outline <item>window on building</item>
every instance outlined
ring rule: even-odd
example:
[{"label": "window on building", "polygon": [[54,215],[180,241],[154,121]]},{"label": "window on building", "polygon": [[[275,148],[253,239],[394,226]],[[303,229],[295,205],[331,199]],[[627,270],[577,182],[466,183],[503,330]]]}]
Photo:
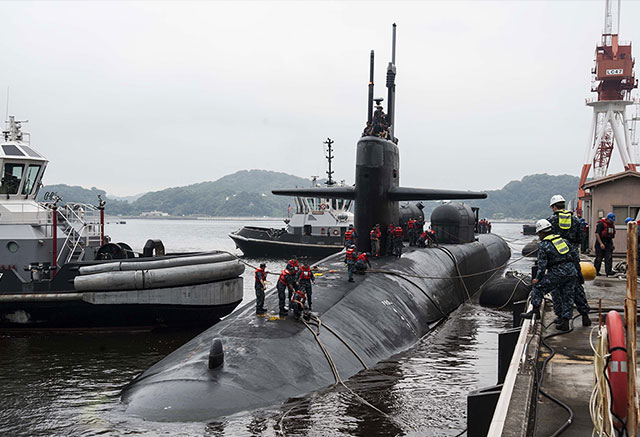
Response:
[{"label": "window on building", "polygon": [[640,210],[640,205],[628,205],[624,206],[613,206],[613,212],[616,217],[616,229],[625,229],[625,218],[630,217],[636,219]]}]

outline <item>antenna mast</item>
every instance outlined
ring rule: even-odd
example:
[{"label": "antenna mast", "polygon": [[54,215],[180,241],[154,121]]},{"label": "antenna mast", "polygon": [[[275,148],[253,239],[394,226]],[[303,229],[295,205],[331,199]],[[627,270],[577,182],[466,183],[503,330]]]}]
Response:
[{"label": "antenna mast", "polygon": [[333,173],[331,165],[332,160],[334,157],[332,154],[332,144],[335,142],[329,138],[327,138],[327,140],[323,143],[327,145],[328,151],[328,155],[327,153],[326,157],[328,161],[328,171],[326,172],[328,176],[328,180],[326,183],[327,186],[331,186],[335,184],[336,183],[332,178]]},{"label": "antenna mast", "polygon": [[388,90],[387,118],[389,123],[388,134],[391,141],[396,142],[394,134],[395,127],[394,123],[395,117],[395,79],[396,73],[395,58],[396,36],[396,25],[394,22],[392,29],[392,56],[391,61],[388,65],[387,69],[386,86]]},{"label": "antenna mast", "polygon": [[373,112],[374,80],[374,50],[371,50],[370,59],[370,79],[368,87],[368,117],[367,122],[370,124],[372,121]]}]

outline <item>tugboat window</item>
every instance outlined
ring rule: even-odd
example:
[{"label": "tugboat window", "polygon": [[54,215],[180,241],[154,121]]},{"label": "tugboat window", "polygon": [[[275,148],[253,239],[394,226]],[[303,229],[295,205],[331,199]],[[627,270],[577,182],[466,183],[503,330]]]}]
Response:
[{"label": "tugboat window", "polygon": [[16,145],[3,145],[2,147],[4,154],[8,155],[9,156],[25,156]]},{"label": "tugboat window", "polygon": [[25,181],[22,192],[23,195],[27,195],[30,194],[35,184],[39,171],[41,167],[40,165],[30,165],[27,170],[26,175]]},{"label": "tugboat window", "polygon": [[24,164],[5,163],[4,170],[2,177],[0,187],[0,194],[17,194],[23,174],[24,170]]}]

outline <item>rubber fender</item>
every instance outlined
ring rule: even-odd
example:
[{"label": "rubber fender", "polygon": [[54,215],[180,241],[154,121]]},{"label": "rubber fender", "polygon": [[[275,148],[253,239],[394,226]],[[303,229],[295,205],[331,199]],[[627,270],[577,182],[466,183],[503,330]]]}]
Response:
[{"label": "rubber fender", "polygon": [[223,365],[224,359],[224,353],[222,341],[220,338],[214,338],[212,342],[209,354],[208,365],[208,369],[216,369]]},{"label": "rubber fender", "polygon": [[586,261],[582,261],[581,263],[580,261],[580,266],[583,277],[585,281],[591,281],[595,279],[596,275],[596,270],[594,265],[590,262]]},{"label": "rubber fender", "polygon": [[495,278],[488,282],[481,288],[479,300],[480,305],[488,307],[506,307],[510,306],[515,302],[526,299],[531,290],[531,283],[529,277],[524,278],[512,277]]},{"label": "rubber fender", "polygon": [[145,257],[154,257],[152,256],[160,257],[165,255],[165,248],[161,240],[157,239],[149,239],[145,244],[142,256]]},{"label": "rubber fender", "polygon": [[612,405],[611,410],[614,415],[614,426],[620,430],[625,425],[619,421],[625,422],[627,414],[627,357],[625,345],[625,332],[622,319],[618,312],[612,310],[607,314],[606,321],[607,332],[609,345],[608,350],[611,355],[608,365],[607,372],[611,388],[612,398]]},{"label": "rubber fender", "polygon": [[537,257],[538,253],[538,249],[540,242],[540,240],[536,238],[536,239],[526,244],[522,250],[522,255],[526,257]]}]

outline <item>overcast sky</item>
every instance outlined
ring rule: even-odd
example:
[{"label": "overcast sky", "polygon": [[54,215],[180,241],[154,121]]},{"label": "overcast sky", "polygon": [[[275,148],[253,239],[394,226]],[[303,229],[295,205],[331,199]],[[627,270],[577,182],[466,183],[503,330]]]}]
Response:
[{"label": "overcast sky", "polygon": [[[501,188],[505,183],[531,173],[579,174],[587,145],[591,109],[583,105],[590,89],[594,50],[603,28],[604,0],[593,1],[403,2],[0,2],[0,107],[3,114],[6,91],[10,87],[9,113],[30,121],[24,130],[32,133],[32,145],[50,160],[44,184],[64,183],[105,189],[109,194],[124,195],[213,180],[238,170],[255,168],[286,172],[303,177],[325,174],[322,143],[329,136],[335,141],[336,177],[354,182],[355,146],[365,124],[369,52],[376,51],[376,95],[386,97],[385,68],[390,58],[391,23],[397,22],[397,95],[396,132],[401,150],[401,186],[483,190]],[[640,2],[622,1],[621,38],[640,44]],[[618,155],[613,155],[614,170],[620,168]]]}]

